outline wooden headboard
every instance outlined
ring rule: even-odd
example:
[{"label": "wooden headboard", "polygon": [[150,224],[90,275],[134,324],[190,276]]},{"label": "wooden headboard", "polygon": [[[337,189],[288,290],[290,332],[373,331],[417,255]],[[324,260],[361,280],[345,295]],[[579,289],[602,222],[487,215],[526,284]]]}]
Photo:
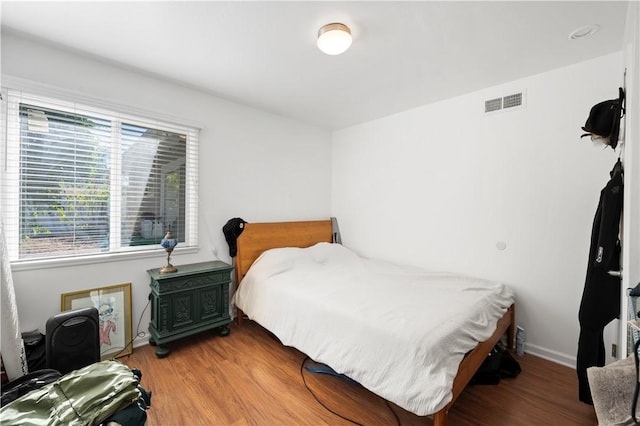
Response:
[{"label": "wooden headboard", "polygon": [[245,223],[243,231],[237,240],[236,271],[237,284],[239,283],[255,260],[265,251],[272,248],[293,247],[308,247],[320,242],[332,242],[332,224],[330,219],[318,221],[282,222],[266,223]]}]

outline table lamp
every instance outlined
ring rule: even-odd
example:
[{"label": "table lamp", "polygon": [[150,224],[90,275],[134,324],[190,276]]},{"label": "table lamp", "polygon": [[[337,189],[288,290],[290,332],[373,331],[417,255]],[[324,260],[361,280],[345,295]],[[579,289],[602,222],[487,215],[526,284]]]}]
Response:
[{"label": "table lamp", "polygon": [[165,267],[161,268],[159,272],[162,274],[177,272],[177,268],[173,266],[170,262],[170,257],[173,250],[177,245],[178,241],[173,235],[169,227],[169,229],[161,241],[161,245],[167,253],[167,264]]}]

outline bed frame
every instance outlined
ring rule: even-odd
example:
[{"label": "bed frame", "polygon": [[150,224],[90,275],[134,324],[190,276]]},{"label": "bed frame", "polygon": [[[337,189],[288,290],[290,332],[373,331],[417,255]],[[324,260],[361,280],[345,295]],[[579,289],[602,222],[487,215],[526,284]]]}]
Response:
[{"label": "bed frame", "polygon": [[[308,247],[320,242],[333,242],[333,236],[331,219],[320,221],[257,223],[245,223],[243,233],[237,238],[237,255],[235,260],[236,282],[239,283],[255,260],[266,250],[271,248],[292,247]],[[504,334],[507,333],[509,348],[513,348],[515,332],[515,309],[513,304],[498,322],[496,329],[491,337],[487,340],[478,344],[475,349],[468,353],[461,363],[453,383],[452,399],[444,408],[433,414],[433,426],[445,426],[447,421],[447,413],[491,350]],[[238,308],[237,317],[238,326],[242,324],[243,313]]]}]

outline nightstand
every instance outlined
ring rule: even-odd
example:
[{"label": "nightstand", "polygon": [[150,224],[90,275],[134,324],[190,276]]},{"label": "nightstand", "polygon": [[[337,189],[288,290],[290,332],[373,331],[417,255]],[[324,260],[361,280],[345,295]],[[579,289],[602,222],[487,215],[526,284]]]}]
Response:
[{"label": "nightstand", "polygon": [[151,279],[151,292],[150,296],[151,306],[151,321],[149,327],[151,336],[149,343],[158,346],[155,353],[160,358],[167,356],[170,351],[166,343],[207,330],[217,328],[220,335],[225,337],[230,331],[228,325],[231,321],[229,310],[229,286],[232,270],[232,266],[220,261],[207,262],[177,266],[178,271],[173,273],[160,274],[160,268],[152,269],[147,271]]}]

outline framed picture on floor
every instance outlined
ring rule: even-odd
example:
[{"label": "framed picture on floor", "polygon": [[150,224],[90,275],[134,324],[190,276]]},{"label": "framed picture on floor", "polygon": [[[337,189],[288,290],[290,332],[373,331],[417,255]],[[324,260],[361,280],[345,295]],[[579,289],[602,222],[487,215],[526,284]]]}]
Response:
[{"label": "framed picture on floor", "polygon": [[128,355],[133,352],[132,337],[131,296],[131,283],[122,284],[67,293],[61,295],[61,310],[65,311],[89,307],[95,307],[99,314],[100,342],[101,359],[103,360]]}]

